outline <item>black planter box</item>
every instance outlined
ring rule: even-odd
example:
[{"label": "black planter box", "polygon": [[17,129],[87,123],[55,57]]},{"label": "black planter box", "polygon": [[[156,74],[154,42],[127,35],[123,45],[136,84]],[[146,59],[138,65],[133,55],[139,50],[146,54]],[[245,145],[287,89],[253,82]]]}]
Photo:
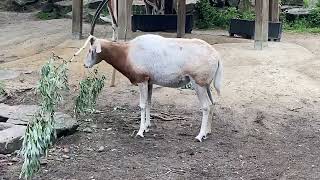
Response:
[{"label": "black planter box", "polygon": [[[172,32],[176,32],[177,30],[177,15],[172,14],[174,15],[133,15],[132,18],[132,31],[135,32],[138,30],[145,32],[154,32],[159,31]],[[191,15],[186,15],[186,21],[185,32],[187,33],[191,33],[193,26],[193,16]]]},{"label": "black planter box", "polygon": [[[229,32],[230,36],[238,35],[244,37],[242,38],[250,39],[254,39],[255,29],[255,21],[251,20],[235,19],[231,19],[230,23],[230,27]],[[269,26],[268,39],[270,41],[280,41],[282,32],[282,23],[280,22],[269,22]]]}]

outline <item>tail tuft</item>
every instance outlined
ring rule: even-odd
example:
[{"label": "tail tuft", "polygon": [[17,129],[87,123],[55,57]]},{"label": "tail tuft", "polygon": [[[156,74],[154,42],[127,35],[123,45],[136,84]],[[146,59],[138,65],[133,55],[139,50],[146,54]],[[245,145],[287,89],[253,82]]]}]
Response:
[{"label": "tail tuft", "polygon": [[218,62],[218,66],[215,73],[214,80],[214,86],[216,90],[218,95],[220,96],[222,81],[223,66],[220,60]]}]

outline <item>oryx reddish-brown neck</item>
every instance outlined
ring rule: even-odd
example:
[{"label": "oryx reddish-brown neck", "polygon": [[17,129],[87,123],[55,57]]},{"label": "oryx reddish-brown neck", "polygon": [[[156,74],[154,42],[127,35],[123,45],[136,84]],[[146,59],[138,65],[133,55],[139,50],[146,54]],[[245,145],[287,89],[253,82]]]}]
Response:
[{"label": "oryx reddish-brown neck", "polygon": [[128,57],[129,48],[130,48],[128,43],[122,42],[113,42],[101,41],[101,53],[99,53],[99,57],[106,62],[111,65],[130,80],[133,84],[145,81],[148,77],[146,74],[134,68],[130,61]]}]

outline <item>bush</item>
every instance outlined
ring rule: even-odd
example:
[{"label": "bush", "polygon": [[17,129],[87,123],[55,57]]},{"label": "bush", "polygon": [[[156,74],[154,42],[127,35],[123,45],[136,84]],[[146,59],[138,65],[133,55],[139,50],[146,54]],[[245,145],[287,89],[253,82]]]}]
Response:
[{"label": "bush", "polygon": [[310,15],[306,17],[298,18],[293,21],[288,21],[284,18],[281,19],[283,19],[282,21],[284,25],[284,29],[289,31],[298,32],[307,32],[316,33],[320,33],[320,7],[318,7],[312,10],[311,11]]},{"label": "bush", "polygon": [[308,19],[309,22],[312,27],[319,27],[320,29],[320,7],[318,7],[316,8],[312,10],[311,9],[311,13]]},{"label": "bush", "polygon": [[233,7],[222,9],[211,6],[208,0],[201,0],[197,2],[196,6],[196,10],[198,15],[198,19],[196,23],[196,26],[201,29],[217,27],[222,28],[227,28],[229,25],[230,19],[235,18],[248,19],[250,20],[255,19],[255,13],[252,11],[247,11],[241,12],[235,8]]}]

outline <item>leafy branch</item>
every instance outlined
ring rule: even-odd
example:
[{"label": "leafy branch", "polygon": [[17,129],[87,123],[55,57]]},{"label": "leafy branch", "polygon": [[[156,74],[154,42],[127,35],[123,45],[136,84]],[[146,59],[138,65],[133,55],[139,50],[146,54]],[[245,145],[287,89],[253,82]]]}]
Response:
[{"label": "leafy branch", "polygon": [[20,177],[24,177],[25,179],[29,179],[39,170],[40,166],[40,159],[42,155],[47,154],[47,151],[56,137],[56,133],[54,127],[54,116],[57,106],[62,99],[61,91],[68,90],[67,71],[67,62],[63,61],[61,65],[55,65],[55,61],[62,59],[57,56],[53,55],[49,60],[42,68],[40,73],[41,75],[37,88],[37,92],[41,95],[41,103],[40,108],[28,125],[25,133],[21,150],[21,153],[24,158],[24,161],[21,172]]},{"label": "leafy branch", "polygon": [[[24,161],[21,172],[20,178],[31,179],[40,168],[40,162],[41,156],[46,155],[48,150],[52,145],[57,136],[54,127],[54,115],[60,102],[63,100],[62,92],[69,90],[67,73],[69,64],[75,57],[74,55],[70,61],[66,61],[59,57],[53,54],[47,63],[41,68],[40,75],[40,79],[37,86],[37,93],[39,93],[41,98],[40,108],[28,125],[25,133],[20,154],[24,157]],[[93,75],[92,73],[80,82],[80,93],[76,100],[75,110],[76,114],[86,114],[94,111],[94,109],[98,95],[104,87],[105,76],[98,76],[98,71],[95,69]],[[57,61],[62,61],[62,63],[58,64]]]},{"label": "leafy branch", "polygon": [[92,113],[95,111],[96,100],[98,96],[98,95],[101,91],[103,89],[104,85],[105,76],[100,76],[99,77],[97,69],[93,71],[95,72],[90,75],[92,76],[88,76],[80,82],[80,92],[77,98],[76,99],[75,111],[76,115],[81,115],[85,114]]}]

